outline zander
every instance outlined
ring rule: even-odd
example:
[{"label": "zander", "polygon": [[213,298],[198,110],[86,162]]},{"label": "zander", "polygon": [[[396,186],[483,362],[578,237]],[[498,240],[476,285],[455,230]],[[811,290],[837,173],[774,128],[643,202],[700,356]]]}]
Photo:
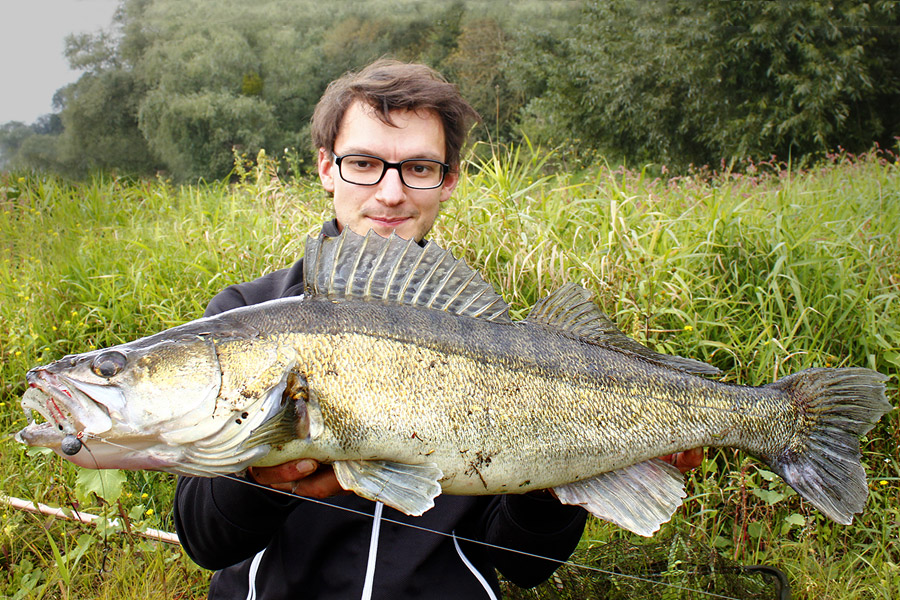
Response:
[{"label": "zander", "polygon": [[735,446],[758,457],[829,518],[844,524],[865,507],[867,489],[858,440],[891,408],[884,393],[885,376],[864,368],[810,369],[760,387],[731,385],[705,378],[718,370],[694,360],[658,354],[623,335],[578,286],[568,285],[539,302],[524,321],[511,321],[503,299],[474,271],[432,242],[423,247],[396,237],[359,236],[347,230],[341,236],[309,238],[304,261],[305,293],[200,319],[130,343],[65,358],[28,372],[23,408],[40,412],[46,422],[21,429],[16,438],[27,444],[50,447],[72,462],[90,468],[152,469],[197,476],[213,476],[305,457],[332,464],[342,487],[415,516],[429,510],[437,494],[500,494],[552,488],[559,499],[642,535],[650,535],[669,519],[686,494],[678,471],[654,457],[701,446]]}]

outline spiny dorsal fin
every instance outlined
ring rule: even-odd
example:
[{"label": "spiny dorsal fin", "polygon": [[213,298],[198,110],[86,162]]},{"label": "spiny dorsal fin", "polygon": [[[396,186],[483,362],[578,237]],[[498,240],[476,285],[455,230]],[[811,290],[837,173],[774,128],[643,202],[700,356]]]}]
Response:
[{"label": "spiny dorsal fin", "polygon": [[589,292],[581,287],[571,283],[565,285],[537,303],[532,309],[526,320],[563,330],[566,333],[604,347],[638,356],[656,364],[694,374],[709,375],[719,375],[720,369],[702,362],[677,356],[661,354],[650,349],[622,333],[611,319],[604,314],[589,298]]},{"label": "spiny dorsal fin", "polygon": [[432,243],[422,247],[412,240],[406,240],[394,234],[385,239],[371,230],[364,238],[346,228],[339,237],[310,236],[307,241],[304,262],[305,294],[319,295],[334,299],[357,299],[410,305],[499,322],[509,322],[508,305],[480,275],[447,251]]}]

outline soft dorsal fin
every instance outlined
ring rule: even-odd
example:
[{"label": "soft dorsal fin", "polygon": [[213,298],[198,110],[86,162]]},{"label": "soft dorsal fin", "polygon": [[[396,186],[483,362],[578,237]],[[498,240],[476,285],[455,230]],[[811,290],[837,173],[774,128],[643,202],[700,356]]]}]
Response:
[{"label": "soft dorsal fin", "polygon": [[702,362],[677,356],[661,354],[650,349],[622,333],[613,321],[600,310],[589,298],[589,292],[580,286],[570,283],[565,285],[537,303],[532,309],[526,320],[562,330],[567,334],[576,336],[592,343],[622,352],[638,356],[656,364],[694,374],[711,375],[719,374],[720,370],[713,366]]},{"label": "soft dorsal fin", "polygon": [[323,234],[307,239],[304,263],[305,294],[318,295],[334,299],[355,299],[412,305],[497,322],[509,322],[508,305],[480,275],[447,251],[432,243],[422,246],[393,234],[387,239],[370,230],[364,238],[346,228],[339,237],[328,237]]}]

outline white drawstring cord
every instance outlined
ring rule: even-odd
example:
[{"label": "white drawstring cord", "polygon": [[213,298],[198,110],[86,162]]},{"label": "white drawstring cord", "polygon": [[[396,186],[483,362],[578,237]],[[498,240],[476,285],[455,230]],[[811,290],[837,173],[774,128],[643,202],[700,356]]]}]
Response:
[{"label": "white drawstring cord", "polygon": [[370,542],[368,559],[363,590],[361,600],[371,600],[373,589],[374,574],[377,555],[377,549],[381,523],[381,518],[384,504],[380,502],[376,502],[375,507],[372,532]]},{"label": "white drawstring cord", "polygon": [[498,600],[493,590],[490,585],[479,570],[470,562],[463,552],[459,544],[454,529],[451,534],[455,548],[459,556],[465,565],[477,579],[487,593],[489,600]]},{"label": "white drawstring cord", "polygon": [[248,579],[248,591],[247,600],[256,600],[257,596],[257,592],[255,582],[258,569],[266,549],[265,548],[257,553],[252,560],[249,568]]}]

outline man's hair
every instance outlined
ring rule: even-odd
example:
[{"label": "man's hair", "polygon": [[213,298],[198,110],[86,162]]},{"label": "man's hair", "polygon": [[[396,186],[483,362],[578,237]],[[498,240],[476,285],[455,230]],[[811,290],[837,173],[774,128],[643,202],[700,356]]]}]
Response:
[{"label": "man's hair", "polygon": [[479,115],[461,96],[456,85],[450,83],[436,71],[425,65],[382,59],[371,64],[357,73],[349,72],[330,84],[315,108],[311,124],[311,135],[314,146],[332,152],[346,110],[355,102],[359,101],[373,109],[376,116],[384,123],[394,126],[390,118],[390,110],[432,111],[438,115],[442,123],[445,140],[445,161],[455,168],[459,165],[461,150],[470,126],[479,120]]}]

